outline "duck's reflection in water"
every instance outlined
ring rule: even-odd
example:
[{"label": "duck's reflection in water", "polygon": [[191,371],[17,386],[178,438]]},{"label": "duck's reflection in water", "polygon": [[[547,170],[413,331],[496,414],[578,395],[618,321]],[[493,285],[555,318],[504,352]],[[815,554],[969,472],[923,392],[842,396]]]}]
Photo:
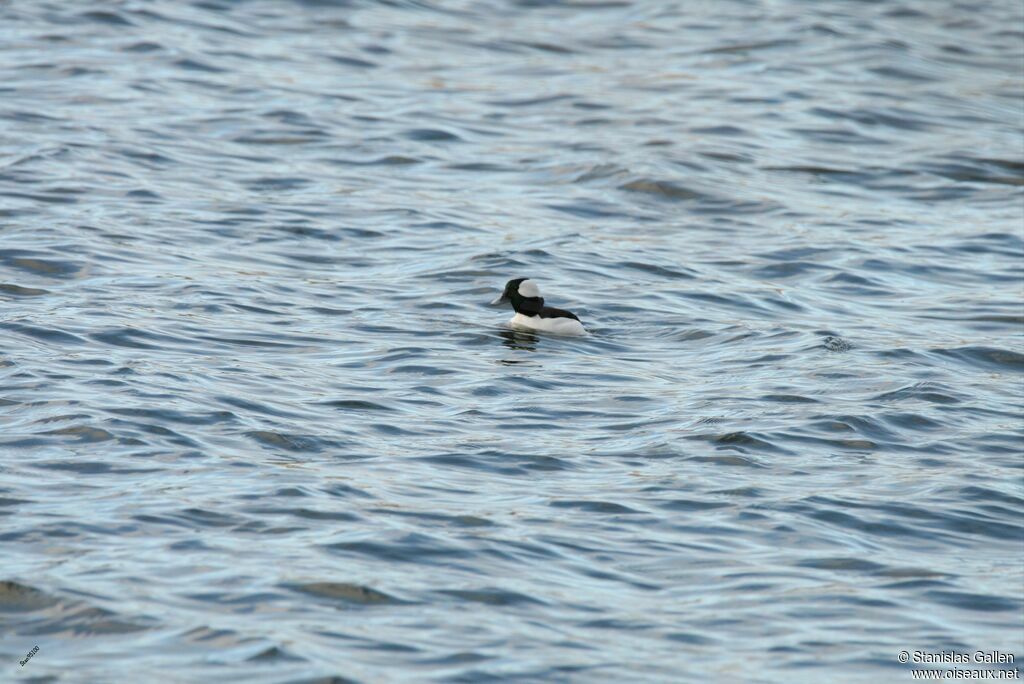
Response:
[{"label": "duck's reflection in water", "polygon": [[[538,340],[538,336],[532,332],[508,329],[499,331],[499,335],[502,337],[504,345],[511,349],[516,350],[536,351],[536,347]],[[517,361],[508,361],[508,363],[517,363]]]}]

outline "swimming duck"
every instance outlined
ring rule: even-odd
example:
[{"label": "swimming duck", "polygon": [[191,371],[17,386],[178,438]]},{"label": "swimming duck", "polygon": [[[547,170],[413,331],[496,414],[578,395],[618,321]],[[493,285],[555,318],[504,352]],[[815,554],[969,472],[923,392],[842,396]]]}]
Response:
[{"label": "swimming duck", "polygon": [[587,333],[576,315],[566,310],[545,306],[538,287],[531,279],[519,278],[508,281],[502,294],[490,304],[494,305],[510,302],[516,313],[509,322],[512,327],[568,335],[582,335]]}]

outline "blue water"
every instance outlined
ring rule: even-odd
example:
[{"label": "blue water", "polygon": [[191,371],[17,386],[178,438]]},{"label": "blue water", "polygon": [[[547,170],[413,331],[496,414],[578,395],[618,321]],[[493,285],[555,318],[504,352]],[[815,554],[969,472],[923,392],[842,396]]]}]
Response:
[{"label": "blue water", "polygon": [[[0,3],[0,679],[45,682],[911,682],[898,651],[1024,653],[1024,13],[1020,2],[579,1],[100,1]],[[530,276],[552,305],[575,311],[593,334],[577,339],[514,332],[504,326],[512,311],[486,306],[509,278]]]}]

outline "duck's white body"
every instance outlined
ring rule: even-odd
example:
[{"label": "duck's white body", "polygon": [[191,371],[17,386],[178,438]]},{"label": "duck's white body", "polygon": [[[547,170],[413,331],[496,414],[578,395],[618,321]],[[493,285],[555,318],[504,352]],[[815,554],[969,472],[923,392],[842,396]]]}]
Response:
[{"label": "duck's white body", "polygon": [[514,328],[533,330],[564,335],[584,335],[588,333],[579,320],[568,318],[543,318],[539,316],[528,316],[517,312],[509,321],[509,325]]}]

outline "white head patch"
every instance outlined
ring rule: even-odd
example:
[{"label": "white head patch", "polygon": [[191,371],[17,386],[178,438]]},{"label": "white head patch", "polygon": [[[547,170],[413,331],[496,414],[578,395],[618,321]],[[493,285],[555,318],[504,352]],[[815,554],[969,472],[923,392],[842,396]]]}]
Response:
[{"label": "white head patch", "polygon": [[518,291],[520,295],[527,298],[540,297],[539,287],[531,280],[528,279],[521,282],[518,287]]}]

